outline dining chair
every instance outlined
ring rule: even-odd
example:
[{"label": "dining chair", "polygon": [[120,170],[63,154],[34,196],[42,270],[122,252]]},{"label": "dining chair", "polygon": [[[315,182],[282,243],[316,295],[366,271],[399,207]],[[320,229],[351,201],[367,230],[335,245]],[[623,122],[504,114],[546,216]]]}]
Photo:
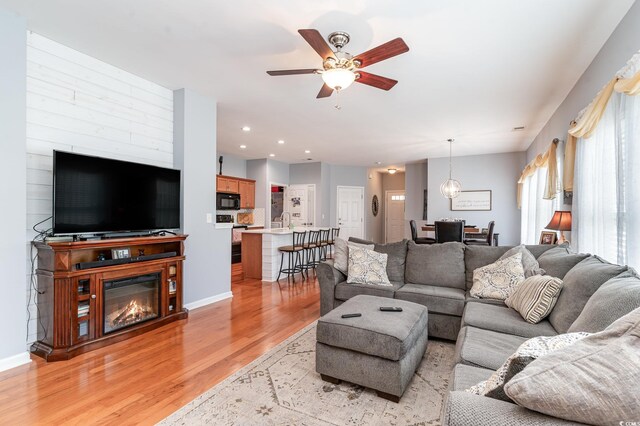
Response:
[{"label": "dining chair", "polygon": [[464,229],[465,221],[434,221],[435,229],[435,238],[437,243],[452,242],[463,242],[464,238]]},{"label": "dining chair", "polygon": [[417,226],[415,220],[410,220],[410,224],[411,234],[412,240],[417,244],[433,244],[437,241],[433,238],[422,237],[418,237],[417,230]]},{"label": "dining chair", "polygon": [[490,221],[487,227],[488,231],[485,238],[479,239],[465,239],[463,243],[470,245],[481,245],[494,246],[494,233],[495,221]]}]

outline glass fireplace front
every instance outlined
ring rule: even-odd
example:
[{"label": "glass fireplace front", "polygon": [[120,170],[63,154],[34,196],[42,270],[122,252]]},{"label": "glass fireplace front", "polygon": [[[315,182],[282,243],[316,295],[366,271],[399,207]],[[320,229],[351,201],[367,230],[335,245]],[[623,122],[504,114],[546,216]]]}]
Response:
[{"label": "glass fireplace front", "polygon": [[103,315],[104,319],[103,328],[104,335],[125,327],[158,317],[159,313],[160,282],[161,274],[156,273],[124,279],[105,281],[103,287]]}]

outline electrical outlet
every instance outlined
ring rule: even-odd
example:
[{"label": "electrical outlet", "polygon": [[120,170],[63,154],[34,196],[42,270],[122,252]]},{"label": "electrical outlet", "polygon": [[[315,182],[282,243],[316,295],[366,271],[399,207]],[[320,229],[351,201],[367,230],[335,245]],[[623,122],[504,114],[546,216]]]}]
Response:
[{"label": "electrical outlet", "polygon": [[212,213],[207,213],[206,216],[206,223],[213,223],[213,218]]}]

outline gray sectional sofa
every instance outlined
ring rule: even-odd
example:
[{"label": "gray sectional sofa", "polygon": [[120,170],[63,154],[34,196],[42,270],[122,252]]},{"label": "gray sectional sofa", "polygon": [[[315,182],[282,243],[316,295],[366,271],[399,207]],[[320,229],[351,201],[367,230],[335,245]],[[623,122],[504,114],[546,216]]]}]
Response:
[{"label": "gray sectional sofa", "polygon": [[611,264],[595,256],[572,253],[567,246],[536,245],[527,247],[548,275],[556,276],[564,280],[564,286],[556,305],[549,317],[536,324],[527,323],[519,313],[500,302],[473,298],[469,295],[475,269],[495,262],[512,247],[466,246],[459,243],[420,245],[406,241],[384,245],[375,244],[375,251],[388,253],[387,271],[392,287],[346,284],[346,276],[332,266],[332,260],[319,264],[318,277],[321,293],[321,315],[325,314],[355,295],[366,294],[410,301],[427,306],[429,312],[428,325],[429,338],[434,337],[456,341],[456,364],[450,382],[450,390],[443,407],[443,425],[505,424],[514,425],[576,424],[525,409],[512,403],[464,392],[469,387],[489,377],[527,339],[538,336],[551,336],[562,333],[579,331],[594,332],[602,331],[614,321],[640,306],[640,280],[633,270],[623,266]]}]

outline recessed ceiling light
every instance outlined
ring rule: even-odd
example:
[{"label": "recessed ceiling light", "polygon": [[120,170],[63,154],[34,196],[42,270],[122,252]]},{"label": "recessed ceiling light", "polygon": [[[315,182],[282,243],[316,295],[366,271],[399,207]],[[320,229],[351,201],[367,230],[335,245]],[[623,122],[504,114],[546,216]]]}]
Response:
[{"label": "recessed ceiling light", "polygon": [[240,149],[245,149],[248,147],[245,145],[240,145]]},{"label": "recessed ceiling light", "polygon": [[277,143],[279,144],[283,144],[286,142],[283,140],[278,140]]},{"label": "recessed ceiling light", "polygon": [[242,129],[242,131],[247,132],[248,132],[252,129],[248,126],[243,126]]},{"label": "recessed ceiling light", "polygon": [[312,151],[308,150],[303,151],[307,154],[312,153],[310,152]]},{"label": "recessed ceiling light", "polygon": [[374,164],[381,165],[381,162],[380,161],[376,161],[376,163]]},{"label": "recessed ceiling light", "polygon": [[275,154],[272,153],[268,155],[271,157],[275,157]]}]

